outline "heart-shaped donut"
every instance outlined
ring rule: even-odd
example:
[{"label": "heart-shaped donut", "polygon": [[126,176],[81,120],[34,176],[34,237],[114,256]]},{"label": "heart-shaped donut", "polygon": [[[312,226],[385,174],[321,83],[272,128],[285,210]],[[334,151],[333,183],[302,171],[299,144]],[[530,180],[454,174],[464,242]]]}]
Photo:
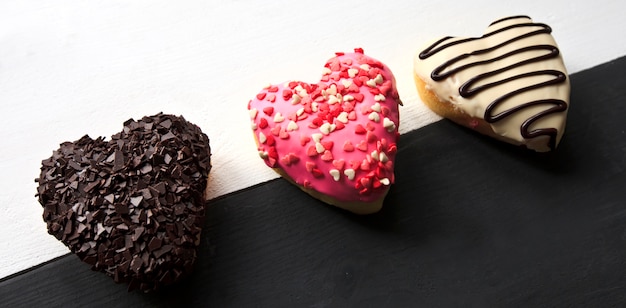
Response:
[{"label": "heart-shaped donut", "polygon": [[62,143],[50,158],[43,160],[38,185],[38,198],[44,209],[43,217],[47,224],[48,232],[62,242],[83,261],[92,266],[93,270],[104,272],[118,282],[129,282],[129,290],[139,289],[146,292],[173,283],[190,273],[195,262],[205,214],[205,202],[204,195],[208,174],[211,169],[209,139],[200,129],[183,118],[170,115],[157,114],[137,121],[131,119],[124,123],[124,129],[107,142],[101,137],[94,140],[86,135],[77,141]]},{"label": "heart-shaped donut", "polygon": [[290,81],[280,84],[267,86],[249,102],[248,107],[259,154],[267,165],[314,197],[331,204],[358,214],[367,214],[379,211],[390,186],[394,181],[394,164],[397,148],[399,117],[398,105],[401,103],[396,89],[394,76],[386,65],[364,54],[362,49],[357,48],[354,53],[338,53],[324,65],[321,81],[314,84],[298,81]]},{"label": "heart-shaped donut", "polygon": [[559,50],[551,34],[551,27],[542,23],[534,23],[528,16],[510,16],[491,23],[483,36],[473,38],[445,37],[428,44],[414,58],[414,75],[419,94],[426,105],[441,116],[495,138],[540,152],[554,150],[559,143],[565,129],[570,89],[569,79]]}]

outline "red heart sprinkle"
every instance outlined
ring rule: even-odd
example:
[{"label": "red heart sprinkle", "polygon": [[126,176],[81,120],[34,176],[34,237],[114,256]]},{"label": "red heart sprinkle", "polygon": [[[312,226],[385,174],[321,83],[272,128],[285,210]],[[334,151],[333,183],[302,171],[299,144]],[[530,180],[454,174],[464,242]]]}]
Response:
[{"label": "red heart sprinkle", "polygon": [[346,162],[342,159],[338,160],[333,160],[333,162],[332,163],[335,168],[339,170],[343,170],[345,163]]},{"label": "red heart sprinkle", "polygon": [[347,141],[344,143],[343,150],[347,152],[351,152],[354,151],[354,147],[352,143],[349,141]]},{"label": "red heart sprinkle", "polygon": [[364,134],[368,131],[360,124],[357,124],[355,128],[355,133],[358,134]]},{"label": "red heart sprinkle", "polygon": [[333,156],[331,152],[327,150],[326,150],[322,156],[321,159],[324,161],[329,161],[333,160]]},{"label": "red heart sprinkle", "polygon": [[355,147],[358,149],[365,152],[366,150],[367,152],[367,144],[365,140],[363,140]]},{"label": "red heart sprinkle", "polygon": [[263,129],[267,127],[268,126],[268,122],[265,118],[261,118],[258,125],[259,127],[259,128]]}]

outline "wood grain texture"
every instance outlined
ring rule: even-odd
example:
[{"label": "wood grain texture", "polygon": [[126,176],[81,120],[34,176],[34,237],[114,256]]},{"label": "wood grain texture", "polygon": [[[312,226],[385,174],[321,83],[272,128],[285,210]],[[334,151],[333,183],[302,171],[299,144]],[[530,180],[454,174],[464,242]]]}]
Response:
[{"label": "wood grain texture", "polygon": [[551,306],[623,306],[626,302],[626,215],[624,209],[626,174],[626,106],[622,102],[626,93],[626,57],[571,76],[573,90],[566,134],[557,152],[550,155],[540,155],[489,139],[446,121],[441,121],[402,136],[397,160],[397,182],[392,188],[380,213],[368,216],[357,216],[322,204],[280,178],[211,201],[196,272],[181,284],[153,294],[127,293],[124,285],[117,285],[104,275],[92,272],[74,256],[68,255],[36,268],[0,281],[0,298],[6,307],[33,306],[165,307],[170,306],[266,307],[471,306]]}]

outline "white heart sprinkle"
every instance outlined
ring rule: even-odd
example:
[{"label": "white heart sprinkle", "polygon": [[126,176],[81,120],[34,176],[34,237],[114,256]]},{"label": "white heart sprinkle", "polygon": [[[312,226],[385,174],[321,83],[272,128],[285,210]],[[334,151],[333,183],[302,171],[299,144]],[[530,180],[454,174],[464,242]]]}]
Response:
[{"label": "white heart sprinkle", "polygon": [[322,75],[327,75],[332,73],[330,72],[332,72],[330,68],[324,67],[322,71]]},{"label": "white heart sprinkle", "polygon": [[383,127],[389,132],[393,132],[396,128],[396,126],[394,122],[389,119],[390,118],[385,117],[383,120]]},{"label": "white heart sprinkle", "polygon": [[367,86],[374,88],[372,87],[376,87],[376,81],[374,79],[370,79],[366,81],[366,85],[369,85]]},{"label": "white heart sprinkle", "polygon": [[382,178],[384,179],[380,179],[379,182],[384,185],[386,186],[390,185],[390,182],[388,178]]},{"label": "white heart sprinkle", "polygon": [[375,79],[376,84],[382,84],[384,80],[381,74],[379,74],[375,77],[374,81]]},{"label": "white heart sprinkle", "polygon": [[343,112],[342,111],[336,119],[342,123],[347,124],[348,122],[348,113],[344,111]]},{"label": "white heart sprinkle", "polygon": [[275,115],[273,120],[275,123],[279,123],[284,121],[284,118],[280,112],[277,112],[276,115]]},{"label": "white heart sprinkle", "polygon": [[355,170],[353,169],[346,169],[344,170],[344,174],[349,180],[353,180],[355,176]]},{"label": "white heart sprinkle", "polygon": [[383,152],[382,151],[379,155],[379,161],[384,163],[388,161],[388,159],[387,155]]},{"label": "white heart sprinkle", "polygon": [[350,68],[349,70],[348,68],[348,73],[350,78],[353,78],[358,74],[359,70],[354,68]]},{"label": "white heart sprinkle", "polygon": [[317,153],[319,153],[320,154],[325,152],[325,148],[324,147],[321,143],[317,142],[316,141],[315,145]]},{"label": "white heart sprinkle", "polygon": [[327,135],[330,134],[331,130],[330,132],[330,124],[328,123],[324,123],[324,125],[323,123],[321,127],[320,125],[320,130],[323,134]]},{"label": "white heart sprinkle", "polygon": [[361,64],[360,67],[362,69],[366,71],[368,71],[372,68],[369,65],[364,63],[365,64]]},{"label": "white heart sprinkle", "polygon": [[255,119],[257,115],[258,111],[257,109],[253,108],[249,110],[249,114],[251,119]]},{"label": "white heart sprinkle", "polygon": [[268,152],[262,151],[258,151],[259,156],[263,159],[264,159],[268,157]]},{"label": "white heart sprinkle", "polygon": [[372,159],[376,160],[377,162],[379,159],[379,154],[377,150],[373,150],[375,151],[372,151],[370,155],[371,155]]},{"label": "white heart sprinkle", "polygon": [[346,101],[350,101],[354,100],[354,97],[351,95],[345,95],[344,97],[343,95],[343,100]]},{"label": "white heart sprinkle", "polygon": [[259,142],[262,144],[266,142],[267,138],[263,133],[264,132],[259,132]]},{"label": "white heart sprinkle", "polygon": [[376,112],[371,112],[368,116],[369,119],[375,122],[379,122],[380,121],[380,117],[378,113]]},{"label": "white heart sprinkle", "polygon": [[353,81],[348,79],[342,79],[341,81],[343,85],[345,88],[349,88],[353,83]]},{"label": "white heart sprinkle", "polygon": [[330,95],[328,99],[328,104],[331,105],[335,104],[339,102],[339,99],[334,95]]},{"label": "white heart sprinkle", "polygon": [[331,84],[329,88],[325,91],[329,94],[332,95],[336,95],[337,93],[337,88],[335,84]]},{"label": "white heart sprinkle", "polygon": [[329,173],[333,178],[335,181],[339,181],[340,177],[340,175],[341,175],[339,170],[335,169],[331,169],[329,172]]},{"label": "white heart sprinkle", "polygon": [[293,94],[291,98],[291,103],[292,105],[296,105],[300,103],[301,99],[301,97],[299,95],[295,94]]},{"label": "white heart sprinkle", "polygon": [[287,131],[294,131],[298,129],[298,125],[293,121],[290,121],[287,127]]},{"label": "white heart sprinkle", "polygon": [[323,137],[323,135],[319,133],[315,133],[311,135],[312,140],[317,143],[321,142],[320,141]]},{"label": "white heart sprinkle", "polygon": [[374,104],[371,107],[372,110],[377,112],[381,112],[381,107],[379,103],[378,102]]},{"label": "white heart sprinkle", "polygon": [[384,95],[383,94],[379,94],[375,96],[374,99],[374,100],[378,102],[383,101],[386,99]]}]

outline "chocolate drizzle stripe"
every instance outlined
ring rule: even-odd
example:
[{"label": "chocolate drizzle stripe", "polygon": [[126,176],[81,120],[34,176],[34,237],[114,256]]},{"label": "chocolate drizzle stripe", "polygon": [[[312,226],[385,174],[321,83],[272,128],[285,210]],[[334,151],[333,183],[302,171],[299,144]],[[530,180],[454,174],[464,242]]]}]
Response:
[{"label": "chocolate drizzle stripe", "polygon": [[[477,50],[459,55],[436,67],[431,73],[431,78],[435,81],[441,81],[455,74],[473,67],[477,67],[512,57],[525,52],[546,50],[547,53],[527,59],[522,60],[508,66],[474,76],[464,83],[459,89],[459,94],[464,98],[470,97],[490,88],[523,78],[544,75],[552,75],[553,79],[517,89],[497,98],[487,106],[484,116],[485,122],[494,123],[522,110],[533,106],[546,104],[554,106],[532,116],[523,122],[520,128],[523,138],[533,138],[543,135],[550,137],[549,146],[552,150],[556,147],[557,130],[553,128],[545,128],[529,131],[532,124],[542,118],[550,114],[567,110],[567,104],[564,100],[552,99],[545,99],[524,103],[496,115],[492,115],[496,108],[508,99],[527,91],[566,82],[567,78],[566,73],[555,70],[544,70],[515,75],[507,78],[472,88],[477,83],[486,78],[507,72],[513,69],[534,63],[558,57],[559,53],[558,47],[551,45],[532,45],[516,49],[489,59],[472,62],[450,69],[454,64],[468,58],[485,54],[491,52],[525,38],[538,35],[551,33],[551,29],[548,25],[540,23],[525,22],[510,25],[485,34],[480,37],[463,39],[443,44],[454,37],[444,37],[428,47],[419,54],[419,58],[423,60],[443,50],[453,46],[487,38],[499,33],[522,27],[539,27],[539,29],[515,36],[488,48]],[[518,19],[531,19],[527,16],[511,16],[493,22],[490,26],[507,20]]]},{"label": "chocolate drizzle stripe", "polygon": [[441,39],[427,48],[419,54],[419,58],[423,60],[449,47],[473,41],[484,39],[509,30],[521,27],[542,27],[540,29],[517,36],[492,47],[465,54],[458,56],[465,58],[470,56],[483,54],[497,49],[524,38],[540,34],[548,34],[552,32],[552,28],[547,25],[542,23],[522,23],[512,25],[487,33],[480,37],[463,39],[451,42],[438,47],[436,46],[448,40],[455,38],[450,36]]},{"label": "chocolate drizzle stripe", "polygon": [[554,106],[539,113],[534,116],[529,118],[522,123],[521,130],[523,137],[528,138],[533,138],[538,137],[544,135],[549,137],[548,145],[550,149],[554,150],[556,146],[556,137],[558,132],[556,128],[547,128],[537,129],[530,132],[530,126],[536,121],[543,117],[553,113],[562,112],[567,110],[567,103],[561,100],[553,99],[547,99],[543,100],[539,100],[531,102],[525,104],[520,106],[522,108],[543,104],[550,104],[554,105]]},{"label": "chocolate drizzle stripe", "polygon": [[511,16],[502,18],[491,23],[489,26],[492,26],[498,23],[503,22],[508,20],[517,19],[531,19],[529,16],[525,15],[514,15],[516,16]]},{"label": "chocolate drizzle stripe", "polygon": [[[484,78],[491,76],[531,63],[549,59],[559,55],[558,48],[551,45],[535,45],[531,46],[520,48],[499,56],[486,60],[473,62],[450,70],[444,73],[440,73],[449,66],[458,61],[467,57],[460,58],[461,56],[448,61],[431,72],[431,78],[436,81],[442,80],[456,73],[472,67],[492,63],[519,54],[530,51],[543,50],[548,50],[549,53],[522,61],[516,63],[500,69],[481,74],[469,80],[466,84],[468,83],[472,84],[479,81]],[[462,96],[467,97],[463,92],[463,87],[460,87],[460,93]]]},{"label": "chocolate drizzle stripe", "polygon": [[490,103],[485,114],[485,121],[489,123],[493,123],[511,115],[512,114],[527,107],[537,105],[539,101],[544,104],[552,102],[556,105],[562,105],[559,100],[555,100],[549,99],[525,103],[514,107],[508,110],[502,112],[496,115],[492,115],[495,108],[501,103],[507,99],[524,92],[539,88],[547,85],[560,83],[566,77],[561,72],[554,70],[547,70],[543,71],[533,72],[517,75],[507,79],[506,81],[510,81],[523,78],[542,75],[552,75],[556,78],[550,80],[525,87],[515,90],[500,97]]},{"label": "chocolate drizzle stripe", "polygon": [[[525,77],[536,76],[546,74],[559,77],[557,84],[562,81],[559,76],[563,76],[565,79],[564,73],[554,70],[545,70],[532,72],[509,77],[495,82],[476,87],[472,89],[473,85],[478,82],[489,77],[499,74],[523,65],[542,60],[551,58],[559,54],[558,49],[553,46],[547,45],[537,45],[519,49],[493,59],[479,62],[475,62],[472,64],[484,64],[506,58],[512,55],[527,51],[544,49],[550,51],[550,53],[525,60],[499,69],[480,74],[464,83],[459,89],[459,94],[465,98],[473,96],[492,87]],[[555,84],[546,82],[538,85],[533,88]],[[519,91],[514,91],[508,94],[519,93]]]}]

